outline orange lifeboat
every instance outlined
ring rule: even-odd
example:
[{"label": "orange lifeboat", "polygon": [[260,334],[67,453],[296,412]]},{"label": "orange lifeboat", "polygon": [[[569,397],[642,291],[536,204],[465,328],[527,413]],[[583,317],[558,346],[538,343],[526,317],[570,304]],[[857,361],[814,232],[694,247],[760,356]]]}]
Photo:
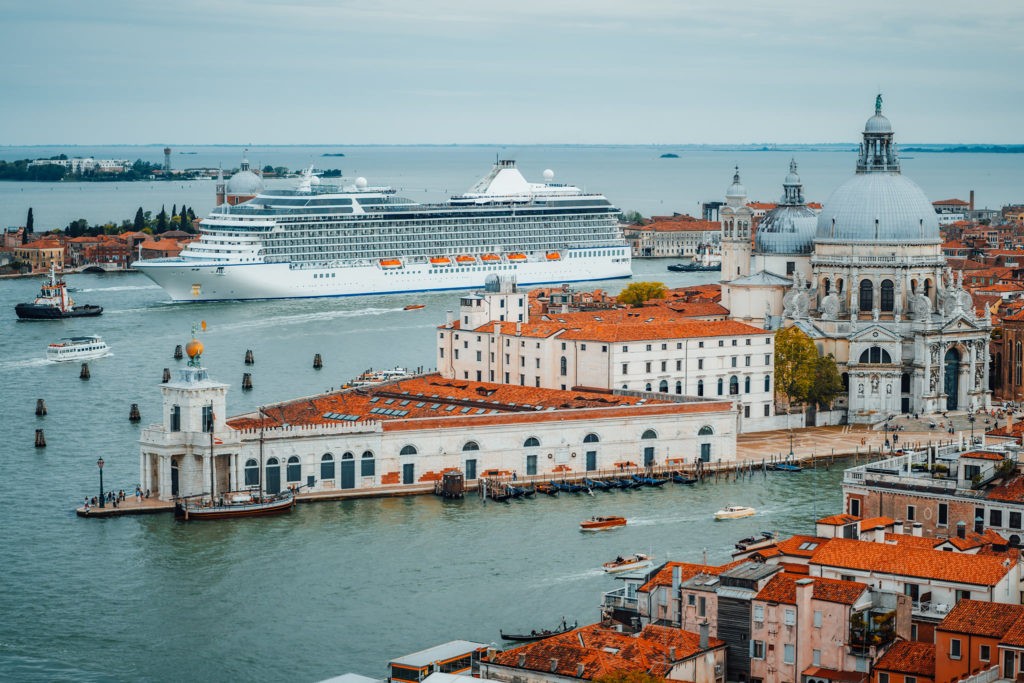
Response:
[{"label": "orange lifeboat", "polygon": [[522,262],[527,260],[526,255],[521,253],[510,253],[506,258],[511,262]]},{"label": "orange lifeboat", "polygon": [[381,267],[387,269],[401,268],[402,266],[400,259],[381,259],[379,262]]},{"label": "orange lifeboat", "polygon": [[451,259],[447,257],[431,257],[429,262],[433,265],[451,265]]},{"label": "orange lifeboat", "polygon": [[489,253],[481,256],[481,260],[485,262],[498,262],[502,259],[497,254]]},{"label": "orange lifeboat", "polygon": [[554,251],[552,252],[548,252],[546,255],[547,260],[552,261],[556,260],[560,260],[561,258],[560,252]]},{"label": "orange lifeboat", "polygon": [[468,255],[461,255],[456,257],[456,261],[460,264],[467,264],[476,262],[476,258],[472,256]]}]

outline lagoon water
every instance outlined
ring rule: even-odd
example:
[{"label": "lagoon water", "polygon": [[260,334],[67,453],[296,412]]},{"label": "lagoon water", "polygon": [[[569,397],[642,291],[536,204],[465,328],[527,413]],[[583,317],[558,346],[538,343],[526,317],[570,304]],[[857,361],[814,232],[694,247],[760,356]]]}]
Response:
[{"label": "lagoon water", "polygon": [[[428,497],[303,505],[287,518],[184,525],[165,516],[96,520],[75,518],[73,507],[98,491],[97,457],[105,458],[105,487],[132,491],[138,479],[138,427],[127,422],[130,403],[139,403],[145,425],[159,419],[161,369],[177,365],[170,355],[196,321],[207,321],[205,363],[214,378],[231,383],[229,413],[338,386],[367,367],[433,366],[433,329],[458,302],[458,293],[340,299],[175,305],[141,274],[69,276],[79,301],[106,307],[99,319],[16,323],[12,306],[36,295],[38,279],[0,280],[0,407],[0,499],[2,506],[3,577],[0,592],[0,678],[10,680],[142,681],[181,680],[315,680],[349,671],[383,677],[386,659],[454,638],[498,641],[498,630],[551,627],[562,618],[596,620],[600,594],[618,583],[600,572],[600,564],[624,552],[652,552],[660,558],[725,561],[734,540],[762,530],[810,532],[813,520],[839,506],[838,470],[764,476],[734,483],[486,505],[475,499],[447,503]],[[810,200],[821,200],[854,169],[851,152],[682,152],[680,159],[658,159],[664,148],[253,148],[252,162],[295,167],[312,162],[400,187],[408,194],[434,200],[464,189],[486,171],[496,152],[518,158],[529,179],[551,166],[562,180],[604,192],[622,208],[650,214],[697,210],[698,201],[720,198],[738,162],[751,197],[775,199],[791,156],[797,156]],[[61,226],[80,216],[94,222],[131,218],[136,208],[187,203],[201,216],[212,204],[213,184],[203,183],[57,184],[0,183],[0,225],[19,225],[32,205],[38,230]],[[978,204],[993,206],[1019,198],[1024,156],[918,154],[904,168],[935,200],[978,190]],[[92,380],[78,380],[78,364],[51,364],[43,359],[47,342],[85,332],[103,335],[114,355],[91,362]],[[667,274],[665,261],[635,262],[635,276],[674,285],[716,281],[718,273]],[[190,166],[236,165],[242,149],[227,146],[174,157]],[[629,527],[595,536],[578,533],[578,521],[597,513],[626,515]],[[74,148],[74,154],[159,160],[160,148]],[[758,516],[729,522],[712,522],[713,511],[730,502],[754,505]],[[68,149],[0,148],[2,158],[48,156]],[[34,429],[45,428],[48,448],[33,449]],[[253,392],[237,391],[244,371],[253,372]],[[49,416],[34,417],[35,399],[47,400]],[[243,366],[244,350],[254,350],[256,366]],[[323,354],[324,370],[312,370],[313,354]],[[319,158],[321,151],[344,151],[346,158]],[[412,301],[427,304],[423,310],[402,311]],[[616,292],[623,282],[599,285]]]}]

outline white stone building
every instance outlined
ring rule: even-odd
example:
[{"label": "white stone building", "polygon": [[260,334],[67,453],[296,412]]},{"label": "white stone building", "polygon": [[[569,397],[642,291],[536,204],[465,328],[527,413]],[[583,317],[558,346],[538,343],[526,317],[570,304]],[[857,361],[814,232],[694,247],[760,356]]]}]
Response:
[{"label": "white stone building", "polygon": [[304,491],[321,492],[351,489],[353,494],[372,495],[430,490],[445,471],[460,470],[469,481],[485,475],[548,475],[693,462],[698,457],[713,461],[735,459],[736,419],[731,401],[629,395],[619,392],[561,391],[452,380],[433,375],[289,401],[225,421],[227,385],[213,381],[197,363],[180,371],[177,379],[163,385],[163,422],[144,428],[140,441],[140,478],[143,487],[161,500],[259,487],[272,494],[287,486],[305,485]]},{"label": "white stone building", "polygon": [[506,282],[492,281],[487,291],[462,297],[458,320],[451,320],[438,329],[437,366],[441,376],[451,379],[488,382],[570,391],[575,387],[689,396],[735,402],[739,432],[785,427],[774,412],[774,338],[770,332],[735,321],[698,321],[685,318],[666,307],[649,307],[530,316],[525,295]]}]

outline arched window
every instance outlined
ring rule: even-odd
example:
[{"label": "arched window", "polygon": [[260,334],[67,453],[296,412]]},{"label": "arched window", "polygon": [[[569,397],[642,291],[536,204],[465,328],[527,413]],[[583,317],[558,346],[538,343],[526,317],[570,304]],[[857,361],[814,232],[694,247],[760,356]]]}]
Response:
[{"label": "arched window", "polygon": [[859,289],[859,310],[862,312],[871,312],[873,308],[873,282],[869,279],[865,279],[860,282]]},{"label": "arched window", "polygon": [[724,386],[724,381],[722,378],[718,378],[717,383],[717,395],[721,396],[722,394],[723,396]]},{"label": "arched window", "polygon": [[749,394],[751,390],[751,378],[748,376],[744,378],[744,393]]},{"label": "arched window", "polygon": [[335,463],[333,455],[329,453],[323,455],[321,461],[320,476],[321,480],[333,480],[335,477]]},{"label": "arched window", "polygon": [[468,441],[462,448],[463,451],[479,451],[479,445],[474,441]]},{"label": "arched window", "polygon": [[257,460],[253,459],[248,459],[245,464],[244,470],[245,486],[255,486],[259,485],[259,465]]},{"label": "arched window", "polygon": [[374,453],[371,451],[363,451],[361,459],[361,476],[375,476],[375,464]]},{"label": "arched window", "polygon": [[565,356],[560,357],[560,373],[563,377],[567,375],[567,360]]},{"label": "arched window", "polygon": [[698,436],[706,436],[713,435],[714,431],[712,427],[706,425],[702,426],[698,432]]},{"label": "arched window", "polygon": [[413,455],[417,455],[417,449],[412,445],[406,445],[401,449],[400,454],[404,456]]},{"label": "arched window", "polygon": [[287,482],[297,482],[301,481],[301,465],[298,456],[290,456],[287,461],[286,478]]},{"label": "arched window", "polygon": [[669,384],[667,380],[661,380],[659,384],[659,392],[664,393],[668,393],[669,389]]},{"label": "arched window", "polygon": [[657,432],[651,429],[647,429],[642,435],[641,438],[642,440],[653,439],[657,439],[658,437]]},{"label": "arched window", "polygon": [[841,294],[844,290],[844,280],[841,278],[837,278],[836,282],[836,286],[837,292]]},{"label": "arched window", "polygon": [[530,437],[525,440],[523,445],[525,449],[526,448],[539,447],[541,442],[535,437]]},{"label": "arched window", "polygon": [[585,443],[599,443],[600,439],[597,434],[591,433],[586,435],[583,441]]},{"label": "arched window", "polygon": [[730,376],[729,383],[729,395],[739,395],[739,380],[737,376],[733,375],[734,376]]},{"label": "arched window", "polygon": [[824,295],[825,296],[829,295],[831,290],[831,281],[828,277],[824,278],[822,283]]},{"label": "arched window", "polygon": [[863,364],[890,364],[892,361],[890,354],[885,350],[879,347],[874,346],[862,352],[860,356],[859,362]]},{"label": "arched window", "polygon": [[701,397],[704,396],[704,381],[702,380],[698,380],[697,385],[697,396]]},{"label": "arched window", "polygon": [[675,385],[675,393],[681,395],[683,392],[682,383],[681,381],[677,381]]},{"label": "arched window", "polygon": [[894,283],[890,280],[887,279],[882,281],[881,285],[880,308],[881,311],[890,312],[894,311]]},{"label": "arched window", "polygon": [[911,377],[910,373],[902,373],[901,378],[901,393],[909,393],[911,390]]},{"label": "arched window", "polygon": [[764,380],[764,390],[766,393],[771,391],[771,375],[765,375]]},{"label": "arched window", "polygon": [[645,384],[645,391],[647,392],[651,392],[652,390],[652,384],[648,382],[648,383]]},{"label": "arched window", "polygon": [[845,372],[841,374],[841,380],[844,391],[849,391],[850,384],[849,383],[849,374]]},{"label": "arched window", "polygon": [[1024,362],[1022,362],[1022,343],[1018,341],[1015,348],[1015,362],[1014,367],[1015,379],[1014,384],[1018,386],[1021,385],[1022,379],[1022,367],[1024,367]]},{"label": "arched window", "polygon": [[916,279],[912,279],[910,283],[910,292],[916,294],[917,292],[917,281]]}]

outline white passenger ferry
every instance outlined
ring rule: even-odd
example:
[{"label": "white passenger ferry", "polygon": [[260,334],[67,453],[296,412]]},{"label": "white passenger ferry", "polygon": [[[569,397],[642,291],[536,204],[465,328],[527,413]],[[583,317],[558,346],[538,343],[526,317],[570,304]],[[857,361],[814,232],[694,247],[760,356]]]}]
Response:
[{"label": "white passenger ferry", "polygon": [[47,360],[59,362],[86,360],[106,356],[111,352],[108,346],[99,336],[86,336],[80,337],[64,338],[57,342],[49,344],[46,354]]},{"label": "white passenger ferry", "polygon": [[631,257],[618,225],[619,210],[604,196],[554,182],[552,171],[544,171],[544,183],[529,183],[510,160],[502,160],[469,191],[440,204],[423,204],[398,196],[391,187],[370,187],[363,177],[346,186],[331,186],[308,172],[296,190],[263,190],[244,203],[219,205],[201,224],[201,237],[177,257],[140,260],[132,265],[166,290],[175,301],[195,301],[337,296],[480,288],[489,274],[513,276],[521,286],[630,277]]}]

